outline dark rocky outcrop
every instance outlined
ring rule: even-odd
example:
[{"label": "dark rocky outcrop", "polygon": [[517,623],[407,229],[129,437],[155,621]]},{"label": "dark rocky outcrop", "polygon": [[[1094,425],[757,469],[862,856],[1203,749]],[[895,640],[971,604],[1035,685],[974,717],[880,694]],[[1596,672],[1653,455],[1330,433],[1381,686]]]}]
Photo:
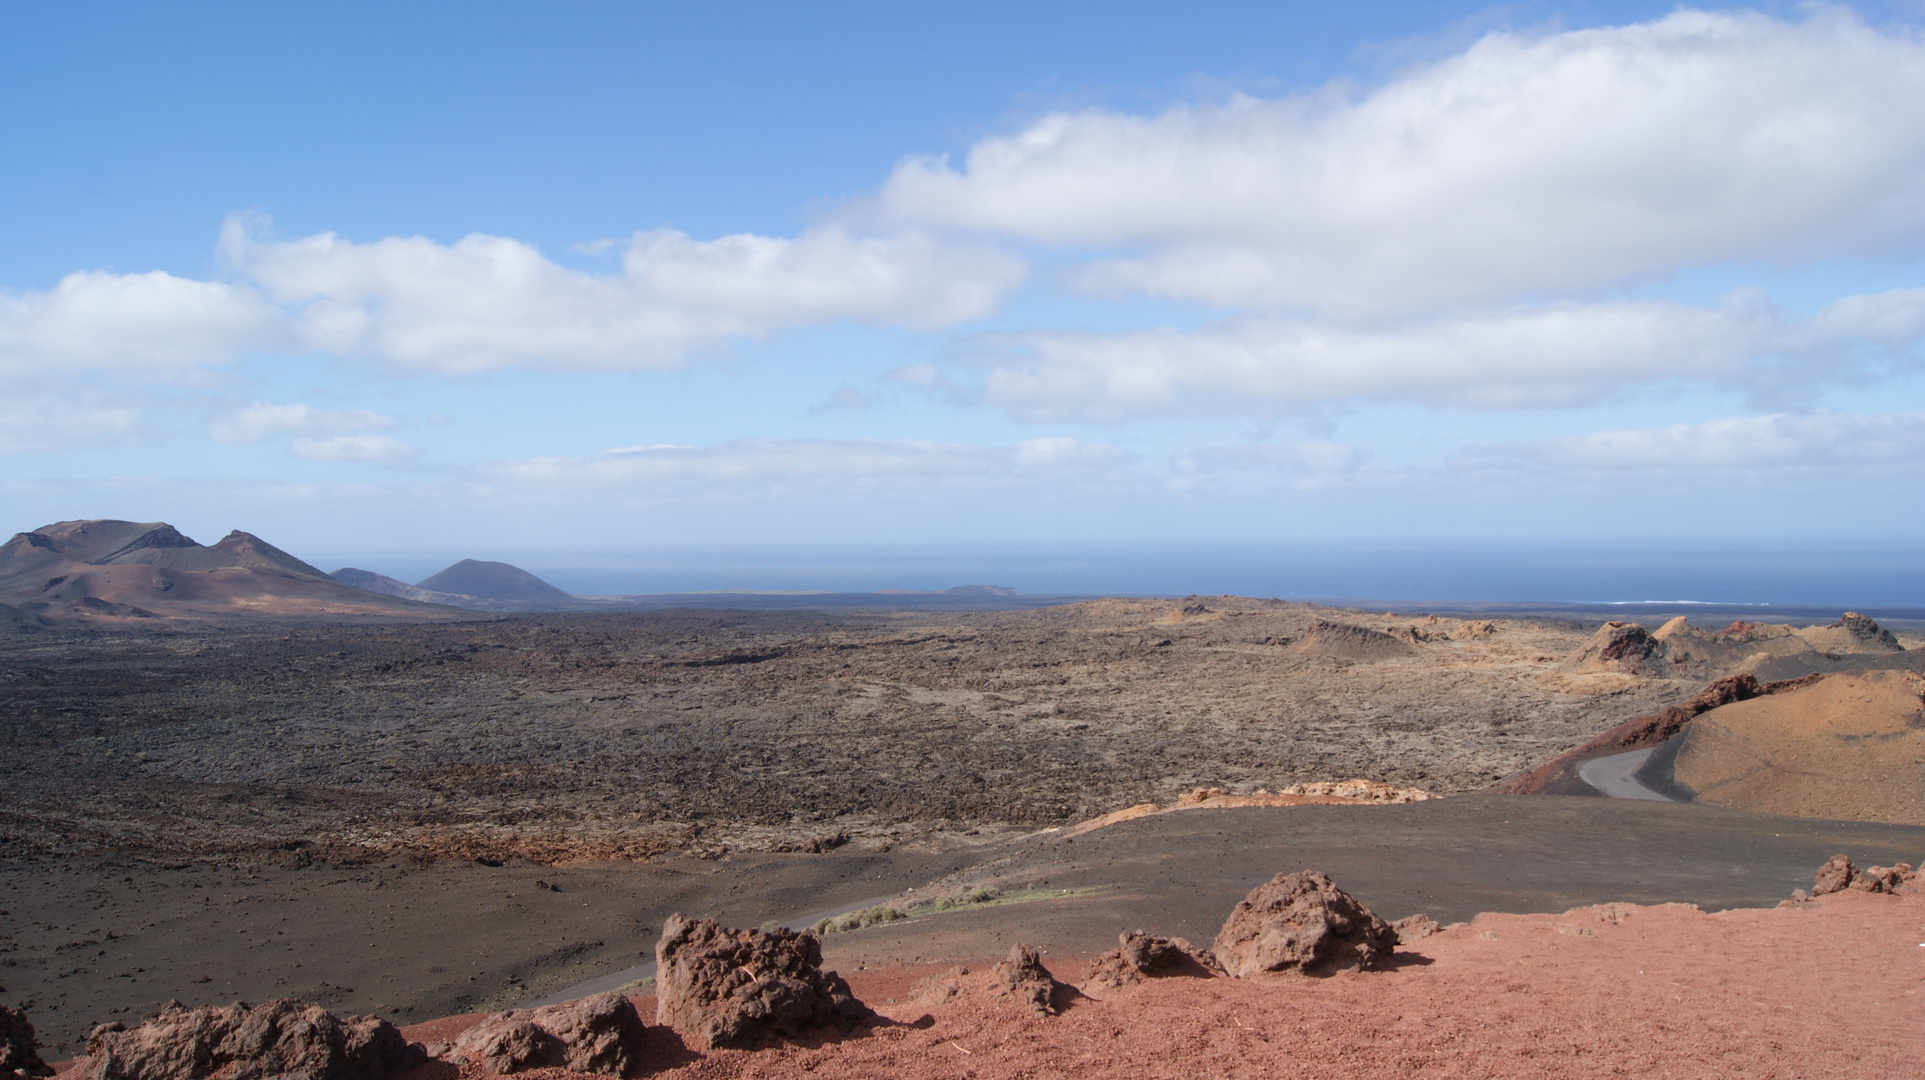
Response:
[{"label": "dark rocky outcrop", "polygon": [[527,1010],[513,1010],[488,1016],[461,1035],[448,1055],[502,1075],[538,1068],[565,1068],[573,1072],[623,1076],[633,1071],[640,1063],[644,1025],[630,1000],[616,993],[603,993],[568,1003]]},{"label": "dark rocky outcrop", "polygon": [[1584,647],[1566,661],[1566,668],[1582,672],[1617,672],[1636,675],[1659,676],[1666,674],[1664,663],[1665,646],[1640,624],[1609,621],[1604,624]]},{"label": "dark rocky outcrop", "polygon": [[24,1012],[0,1004],[0,1080],[25,1080],[53,1075],[54,1070],[45,1063],[39,1055],[36,1033]]},{"label": "dark rocky outcrop", "polygon": [[408,1043],[390,1022],[372,1017],[337,1017],[314,1004],[295,1000],[273,1000],[254,1008],[239,1002],[224,1008],[187,1008],[171,1001],[159,1014],[130,1030],[119,1024],[102,1025],[90,1035],[81,1074],[88,1080],[204,1080],[219,1070],[227,1080],[372,1080],[413,1067],[425,1058],[421,1046]]},{"label": "dark rocky outcrop", "polygon": [[1241,978],[1261,973],[1291,971],[1319,975],[1347,969],[1375,970],[1389,965],[1398,939],[1391,927],[1318,871],[1282,874],[1253,890],[1231,913],[1214,941],[1214,955],[1228,975]]},{"label": "dark rocky outcrop", "polygon": [[812,934],[780,928],[769,931],[725,928],[714,919],[689,919],[677,913],[668,918],[657,946],[658,1023],[674,1028],[699,1049],[723,1047],[751,1048],[769,1037],[794,1037],[810,1029],[833,1025],[845,1028],[874,1014],[852,995],[846,982],[833,971],[821,971],[820,941]]}]

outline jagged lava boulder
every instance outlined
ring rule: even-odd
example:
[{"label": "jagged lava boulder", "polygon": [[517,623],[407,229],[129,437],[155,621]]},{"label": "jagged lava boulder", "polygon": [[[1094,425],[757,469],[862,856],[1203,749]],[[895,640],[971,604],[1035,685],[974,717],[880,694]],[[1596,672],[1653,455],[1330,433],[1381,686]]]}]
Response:
[{"label": "jagged lava boulder", "polygon": [[1223,972],[1213,954],[1198,950],[1183,938],[1168,939],[1154,936],[1142,931],[1120,933],[1118,948],[1094,958],[1086,970],[1081,983],[1120,987],[1159,977],[1186,976],[1210,977]]},{"label": "jagged lava boulder", "polygon": [[1815,874],[1811,895],[1816,896],[1842,892],[1848,889],[1876,893],[1891,893],[1917,876],[1911,864],[1899,863],[1891,867],[1872,866],[1861,870],[1843,853],[1830,858]]},{"label": "jagged lava boulder", "polygon": [[1214,941],[1214,955],[1227,974],[1240,979],[1261,973],[1292,971],[1319,975],[1347,969],[1373,970],[1388,966],[1398,940],[1395,931],[1360,902],[1335,886],[1327,876],[1314,870],[1280,875],[1253,890],[1231,913]]},{"label": "jagged lava boulder", "polygon": [[1039,1018],[1055,1015],[1058,1011],[1058,996],[1061,985],[1042,963],[1040,950],[1033,945],[1014,944],[1007,957],[993,966],[986,992],[993,1000],[1025,1008]]},{"label": "jagged lava boulder", "polygon": [[657,949],[658,1023],[672,1027],[698,1048],[751,1048],[770,1036],[794,1037],[810,1029],[833,1025],[845,1027],[872,1017],[873,1013],[853,996],[846,982],[833,971],[822,972],[820,942],[813,934],[780,928],[768,931],[724,928],[715,919],[689,919],[678,913],[667,918]]},{"label": "jagged lava boulder", "polygon": [[1565,668],[1581,672],[1615,672],[1639,675],[1664,675],[1665,645],[1639,624],[1608,620],[1580,650],[1565,661]]},{"label": "jagged lava boulder", "polygon": [[54,1071],[40,1057],[34,1029],[23,1011],[0,1005],[0,1080],[25,1080],[53,1075]]},{"label": "jagged lava boulder", "polygon": [[493,1014],[462,1033],[448,1056],[504,1075],[536,1068],[565,1068],[573,1072],[624,1076],[639,1066],[644,1023],[627,997],[609,992],[558,1005]]},{"label": "jagged lava boulder", "polygon": [[414,1067],[426,1058],[421,1046],[408,1043],[390,1022],[372,1017],[336,1017],[319,1006],[296,1000],[273,1000],[254,1008],[239,1002],[224,1008],[186,1008],[172,1001],[155,1016],[130,1030],[117,1023],[100,1026],[90,1036],[82,1073],[86,1080],[202,1080],[218,1072],[227,1080],[373,1080]]}]

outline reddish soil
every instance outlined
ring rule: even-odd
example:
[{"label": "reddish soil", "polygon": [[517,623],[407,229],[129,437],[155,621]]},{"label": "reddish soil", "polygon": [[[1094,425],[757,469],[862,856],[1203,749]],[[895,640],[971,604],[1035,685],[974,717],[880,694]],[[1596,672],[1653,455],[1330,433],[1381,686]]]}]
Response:
[{"label": "reddish soil", "polygon": [[[898,1025],[759,1050],[695,1053],[668,1031],[650,1026],[657,1077],[952,1077],[1101,1076],[1488,1077],[1916,1075],[1925,1039],[1925,896],[1910,889],[1894,896],[1850,892],[1780,909],[1736,909],[1708,915],[1689,905],[1604,905],[1553,915],[1483,915],[1400,950],[1395,971],[1247,979],[1165,978],[1117,990],[1093,987],[1054,1019],[995,1005],[973,988],[987,978],[988,964],[972,967],[969,992],[951,1004],[910,1003],[906,988],[935,968],[856,971],[850,981],[857,994]],[[480,1070],[433,1062],[407,1080],[488,1080]],[[444,1021],[404,1029],[413,1040],[450,1039],[464,1024]],[[1059,979],[1078,978],[1082,965],[1060,957],[1045,958]],[[541,1069],[529,1080],[563,1080],[571,1074]],[[653,1017],[653,999],[636,1000],[643,1017]]]}]

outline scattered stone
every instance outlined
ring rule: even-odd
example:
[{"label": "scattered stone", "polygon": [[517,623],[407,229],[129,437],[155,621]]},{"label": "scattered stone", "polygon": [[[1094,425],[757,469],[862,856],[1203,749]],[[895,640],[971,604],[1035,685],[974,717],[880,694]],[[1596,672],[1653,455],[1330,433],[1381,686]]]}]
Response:
[{"label": "scattered stone", "polygon": [[792,1037],[813,1028],[836,1024],[847,1027],[872,1017],[873,1013],[853,996],[846,982],[834,972],[822,972],[820,943],[815,935],[779,928],[769,930],[727,929],[714,919],[689,919],[678,913],[669,916],[657,947],[658,1023],[673,1027],[700,1048],[752,1048],[767,1036]]},{"label": "scattered stone", "polygon": [[1391,784],[1354,777],[1346,782],[1317,781],[1294,784],[1282,789],[1280,795],[1335,797],[1353,801],[1377,804],[1401,804],[1426,801],[1434,797],[1427,792],[1416,788],[1402,788]]},{"label": "scattered stone", "polygon": [[1229,976],[1243,978],[1262,972],[1298,971],[1307,974],[1323,974],[1346,969],[1375,970],[1389,965],[1398,939],[1391,927],[1317,871],[1281,874],[1252,891],[1231,913],[1213,943],[1215,956]]},{"label": "scattered stone", "polygon": [[419,1065],[426,1055],[420,1045],[408,1043],[390,1022],[372,1017],[337,1017],[312,1003],[282,999],[252,1007],[240,1002],[224,1008],[188,1008],[171,1001],[154,1017],[130,1030],[117,1023],[102,1025],[90,1035],[82,1075],[88,1080],[202,1080],[219,1070],[227,1080],[372,1080]]},{"label": "scattered stone", "polygon": [[1177,976],[1211,977],[1223,973],[1213,954],[1195,949],[1186,939],[1156,937],[1142,931],[1120,933],[1118,948],[1094,958],[1084,973],[1081,985],[1097,984],[1114,987],[1132,985],[1150,978]]},{"label": "scattered stone", "polygon": [[448,1056],[481,1066],[499,1075],[539,1068],[559,1067],[574,1072],[623,1076],[639,1065],[644,1024],[631,1002],[620,994],[609,992],[562,1004],[527,1010],[512,1010],[487,1017],[459,1037]]},{"label": "scattered stone", "polygon": [[30,1078],[51,1076],[55,1072],[41,1058],[38,1052],[36,1033],[23,1011],[0,1005],[0,1080],[26,1080]]},{"label": "scattered stone", "polygon": [[1831,857],[1816,873],[1811,895],[1816,896],[1841,892],[1851,887],[1858,876],[1858,870],[1845,854],[1838,854]]},{"label": "scattered stone", "polygon": [[1053,1016],[1059,1011],[1057,1001],[1060,984],[1042,963],[1040,949],[1031,945],[1016,944],[1012,947],[1007,957],[993,967],[987,993],[993,1000],[1022,1006],[1039,1018]]},{"label": "scattered stone", "polygon": [[1391,923],[1390,926],[1398,944],[1410,944],[1438,932],[1443,928],[1425,913],[1417,913]]}]

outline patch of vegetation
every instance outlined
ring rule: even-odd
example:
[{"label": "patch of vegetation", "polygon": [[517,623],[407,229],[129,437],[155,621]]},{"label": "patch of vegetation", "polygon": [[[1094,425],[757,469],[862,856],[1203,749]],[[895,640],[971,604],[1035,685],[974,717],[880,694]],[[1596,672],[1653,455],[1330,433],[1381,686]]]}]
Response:
[{"label": "patch of vegetation", "polygon": [[974,886],[964,888],[931,901],[905,904],[879,904],[866,909],[820,920],[810,928],[819,936],[840,932],[845,932],[907,919],[976,908],[1094,895],[1103,890],[1094,887],[1075,889],[1041,889],[1029,888],[1012,892],[1005,892],[992,886]]},{"label": "patch of vegetation", "polygon": [[934,906],[936,911],[946,911],[968,906],[981,904],[996,900],[1002,895],[1000,890],[990,886],[976,886],[942,897],[935,901]]},{"label": "patch of vegetation", "polygon": [[837,932],[844,932],[901,920],[909,917],[909,912],[890,904],[880,904],[865,909],[819,920],[811,929],[819,936]]}]

